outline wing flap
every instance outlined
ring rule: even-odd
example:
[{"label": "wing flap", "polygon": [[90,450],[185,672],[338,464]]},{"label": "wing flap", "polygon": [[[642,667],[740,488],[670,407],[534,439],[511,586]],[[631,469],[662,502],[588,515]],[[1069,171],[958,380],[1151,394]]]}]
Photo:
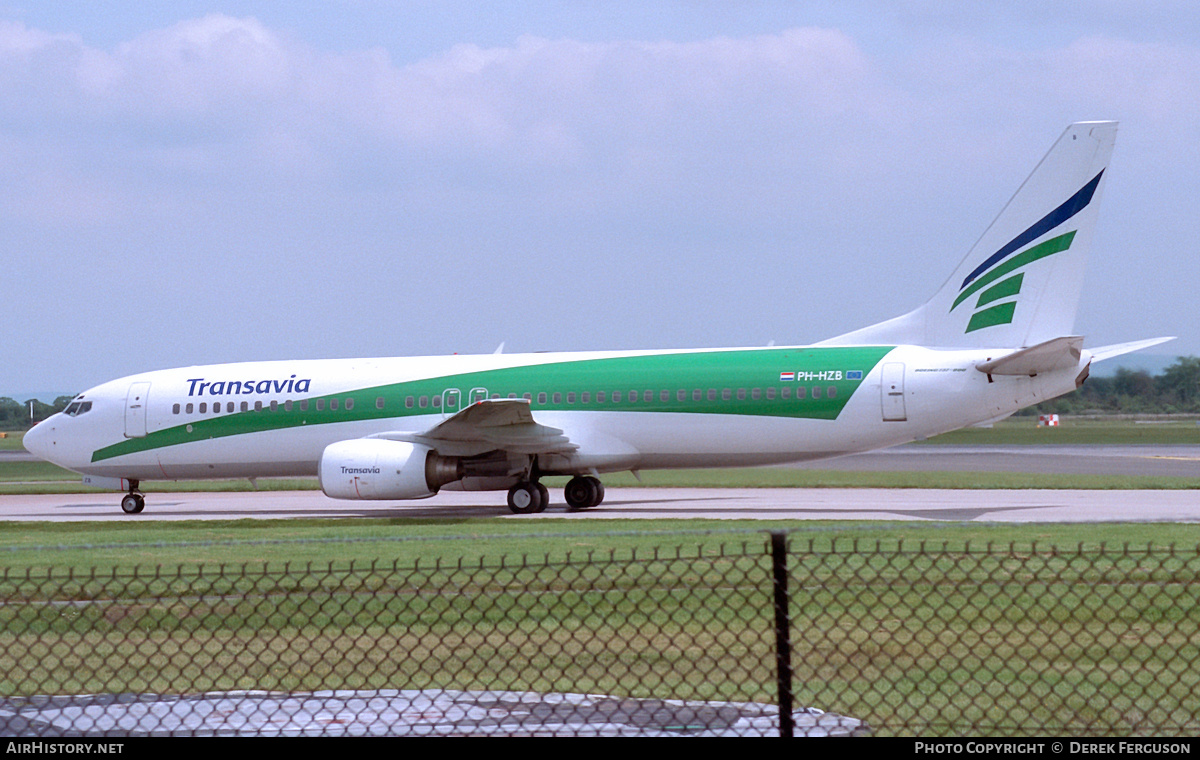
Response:
[{"label": "wing flap", "polygon": [[472,456],[499,449],[518,454],[571,454],[579,448],[559,429],[538,423],[534,420],[528,399],[486,399],[475,402],[433,427],[421,433],[392,432],[377,434],[370,437],[419,443],[434,449],[443,455],[460,456]]}]

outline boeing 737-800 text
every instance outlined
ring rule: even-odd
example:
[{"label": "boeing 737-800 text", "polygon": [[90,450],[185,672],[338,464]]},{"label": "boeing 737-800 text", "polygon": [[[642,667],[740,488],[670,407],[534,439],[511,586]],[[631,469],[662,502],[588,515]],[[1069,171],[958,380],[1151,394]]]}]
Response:
[{"label": "boeing 737-800 text", "polygon": [[564,497],[571,510],[595,507],[605,496],[599,475],[623,470],[764,465],[824,458],[899,444],[1000,417],[1073,390],[1085,380],[1092,362],[1162,342],[1168,338],[1090,349],[1072,332],[1084,268],[1117,127],[1112,121],[1070,125],[949,279],[928,302],[906,315],[813,345],[786,347],[283,361],[198,366],[136,374],[91,388],[24,436],[28,451],[84,475],[85,482],[127,492],[121,508],[138,514],[146,504],[139,487],[143,481],[317,475],[325,495],[341,499],[401,500],[430,497],[443,488],[507,491],[513,513],[540,512],[548,505],[543,475],[570,475]]}]

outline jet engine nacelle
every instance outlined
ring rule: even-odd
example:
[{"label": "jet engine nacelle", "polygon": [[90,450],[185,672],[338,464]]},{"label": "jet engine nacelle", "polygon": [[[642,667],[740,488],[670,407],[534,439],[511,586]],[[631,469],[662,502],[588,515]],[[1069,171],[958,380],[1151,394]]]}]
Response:
[{"label": "jet engine nacelle", "polygon": [[358,500],[395,499],[418,499],[435,495],[441,486],[461,478],[461,464],[457,459],[441,456],[426,446],[406,442],[377,439],[357,439],[334,443],[325,448],[318,465],[318,477],[323,493],[332,498]]}]

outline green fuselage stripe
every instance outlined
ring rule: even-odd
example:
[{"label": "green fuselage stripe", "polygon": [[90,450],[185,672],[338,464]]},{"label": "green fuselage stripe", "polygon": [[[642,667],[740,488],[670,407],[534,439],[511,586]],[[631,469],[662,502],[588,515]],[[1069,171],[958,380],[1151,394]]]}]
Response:
[{"label": "green fuselage stripe", "polygon": [[[454,413],[431,404],[448,390],[458,390],[459,410],[475,399],[469,394],[476,389],[486,389],[489,398],[530,397],[533,412],[548,410],[750,415],[835,420],[867,375],[893,346],[865,347],[786,348],[643,355],[555,362],[485,370],[369,387],[331,394],[257,397],[264,405],[263,410],[208,415],[182,414],[179,424],[96,450],[92,462],[207,439],[312,425]],[[195,396],[172,401],[227,403],[226,397]],[[306,410],[299,409],[301,399],[308,401]],[[269,409],[270,401],[278,401],[276,410]],[[160,404],[151,390],[151,404]],[[794,379],[785,379],[785,373],[794,373]]]}]

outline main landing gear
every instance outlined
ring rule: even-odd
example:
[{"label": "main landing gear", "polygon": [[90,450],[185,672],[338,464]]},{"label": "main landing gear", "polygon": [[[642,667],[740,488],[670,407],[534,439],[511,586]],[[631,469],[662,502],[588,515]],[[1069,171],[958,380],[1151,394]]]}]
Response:
[{"label": "main landing gear", "polygon": [[[508,503],[510,510],[515,514],[528,514],[544,512],[550,501],[548,489],[538,481],[521,481],[508,491]],[[564,495],[569,511],[578,511],[596,506],[602,502],[605,493],[603,484],[596,478],[589,476],[584,477],[578,476],[570,480],[564,490]]]},{"label": "main landing gear", "polygon": [[135,480],[129,481],[130,487],[130,492],[121,500],[121,508],[127,514],[137,514],[142,512],[145,506],[145,500],[144,495],[137,490],[139,486],[139,482]]},{"label": "main landing gear", "polygon": [[544,512],[549,503],[549,492],[545,486],[535,481],[523,481],[512,487],[508,493],[508,503],[510,510],[515,514],[528,514]]},{"label": "main landing gear", "polygon": [[601,503],[605,494],[604,486],[597,478],[590,476],[578,476],[571,479],[564,489],[564,497],[567,502],[569,511],[577,511],[594,507]]}]

